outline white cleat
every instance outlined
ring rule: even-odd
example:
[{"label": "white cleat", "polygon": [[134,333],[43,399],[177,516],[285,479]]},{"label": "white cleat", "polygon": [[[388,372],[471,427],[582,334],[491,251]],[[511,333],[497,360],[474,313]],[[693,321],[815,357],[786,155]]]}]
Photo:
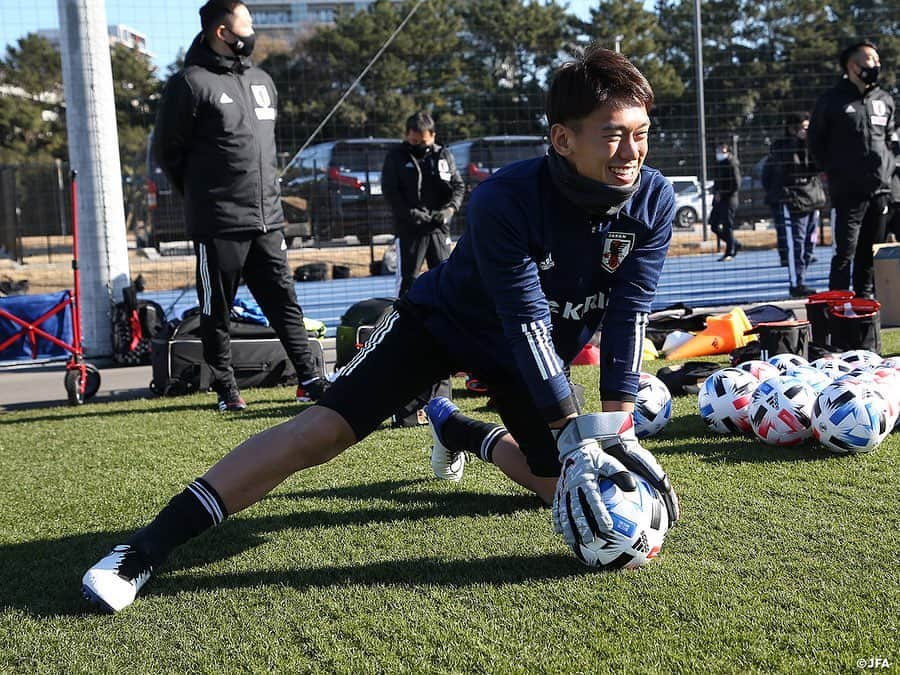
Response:
[{"label": "white cleat", "polygon": [[438,397],[431,400],[425,407],[434,441],[431,452],[431,465],[436,478],[457,482],[462,478],[466,461],[466,453],[462,451],[454,452],[447,448],[440,436],[440,431],[446,421],[458,408],[446,398]]},{"label": "white cleat", "polygon": [[131,604],[139,591],[151,576],[152,568],[144,562],[139,553],[129,545],[119,545],[114,547],[110,553],[99,561],[86,572],[82,580],[82,590],[85,597],[105,610],[112,613],[120,611]]}]

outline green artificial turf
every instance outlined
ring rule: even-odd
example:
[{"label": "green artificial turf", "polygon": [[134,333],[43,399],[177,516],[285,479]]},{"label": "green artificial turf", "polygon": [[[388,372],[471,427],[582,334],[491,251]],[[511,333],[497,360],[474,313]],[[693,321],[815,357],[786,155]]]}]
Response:
[{"label": "green artificial turf", "polygon": [[[835,456],[813,445],[786,450],[708,432],[697,415],[695,396],[676,398],[675,416],[660,436],[645,442],[667,469],[680,495],[684,519],[668,536],[659,559],[638,572],[600,573],[581,566],[551,529],[549,510],[490,466],[473,460],[459,485],[431,478],[428,429],[381,430],[331,463],[292,477],[258,504],[176,552],[132,606],[115,617],[97,613],[80,597],[80,577],[88,566],[149,519],[177,492],[241,440],[297,412],[289,388],[246,391],[250,408],[242,415],[222,417],[208,395],[17,412],[0,415],[0,672],[178,673],[243,671],[372,673],[744,672],[855,672],[858,659],[886,658],[895,673],[900,662],[900,568],[896,542],[900,524],[900,435],[865,456]],[[458,391],[457,403],[467,413],[494,420],[483,399]],[[596,406],[596,368],[573,369]],[[884,331],[885,353],[900,352],[900,331]],[[664,362],[650,362],[644,369],[654,373]]]}]

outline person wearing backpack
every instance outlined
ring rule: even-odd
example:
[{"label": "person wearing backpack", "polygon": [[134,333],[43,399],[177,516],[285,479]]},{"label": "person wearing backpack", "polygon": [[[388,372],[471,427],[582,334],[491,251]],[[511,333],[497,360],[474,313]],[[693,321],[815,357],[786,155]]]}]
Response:
[{"label": "person wearing backpack", "polygon": [[784,232],[784,237],[790,296],[794,298],[804,298],[817,292],[805,284],[806,270],[813,256],[815,235],[819,224],[819,209],[825,206],[825,194],[817,169],[807,146],[806,139],[810,115],[805,113],[792,113],[787,117],[783,136],[772,144],[769,155],[763,169],[762,180],[766,193],[766,201],[772,205],[776,227]]}]

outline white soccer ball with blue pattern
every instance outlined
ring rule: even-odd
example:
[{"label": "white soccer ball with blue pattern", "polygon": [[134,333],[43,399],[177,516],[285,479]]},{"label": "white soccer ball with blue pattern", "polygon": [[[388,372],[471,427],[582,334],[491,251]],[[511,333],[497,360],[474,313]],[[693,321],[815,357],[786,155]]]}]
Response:
[{"label": "white soccer ball with blue pattern", "polygon": [[840,354],[840,358],[855,368],[861,367],[870,369],[880,364],[883,360],[881,356],[876,353],[869,350],[861,349],[857,349],[844,352]]},{"label": "white soccer ball with blue pattern", "polygon": [[757,438],[770,445],[781,446],[790,446],[799,444],[811,437],[812,414],[817,395],[814,388],[799,378],[787,374],[761,382],[753,394],[749,408],[749,421],[754,434]]},{"label": "white soccer ball with blue pattern", "polygon": [[808,360],[796,354],[788,353],[783,353],[773,356],[767,360],[768,362],[779,369],[783,374],[788,372],[790,369],[809,364]]},{"label": "white soccer ball with blue pattern", "polygon": [[900,371],[900,356],[892,356],[882,360],[879,365],[880,367],[889,368]]},{"label": "white soccer ball with blue pattern", "polygon": [[812,387],[816,393],[821,391],[832,382],[832,378],[822,371],[810,365],[800,366],[790,369],[786,374],[790,376],[796,377]]},{"label": "white soccer ball with blue pattern", "polygon": [[670,391],[660,379],[649,373],[641,371],[633,416],[636,436],[640,439],[650,437],[660,432],[670,421],[672,414],[672,399]]},{"label": "white soccer ball with blue pattern", "polygon": [[850,372],[854,367],[842,360],[839,356],[831,355],[814,360],[810,364],[830,377],[832,381]]},{"label": "white soccer ball with blue pattern", "polygon": [[748,410],[751,396],[759,384],[758,380],[750,374],[737,368],[723,368],[708,376],[700,387],[698,395],[698,408],[702,419],[710,429],[722,434],[739,434],[750,433]]},{"label": "white soccer ball with blue pattern", "polygon": [[601,496],[613,522],[613,530],[611,534],[595,532],[595,539],[589,543],[579,542],[572,548],[577,558],[586,565],[606,570],[639,568],[649,563],[658,555],[669,525],[665,504],[659,492],[642,477],[632,473],[638,487],[634,492],[623,491],[609,479],[599,481]]},{"label": "white soccer ball with blue pattern", "polygon": [[883,398],[880,400],[867,392],[864,384],[850,377],[834,382],[819,394],[813,409],[812,429],[814,437],[830,451],[840,454],[850,454],[870,452],[877,447],[889,431],[887,415]]},{"label": "white soccer ball with blue pattern", "polygon": [[769,378],[778,376],[781,372],[777,367],[764,360],[747,360],[734,367],[749,373],[759,381],[762,381]]}]

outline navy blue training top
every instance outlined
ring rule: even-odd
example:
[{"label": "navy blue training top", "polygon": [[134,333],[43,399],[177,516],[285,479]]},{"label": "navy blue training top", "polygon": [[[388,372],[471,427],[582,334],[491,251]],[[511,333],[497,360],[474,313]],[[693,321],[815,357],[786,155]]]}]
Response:
[{"label": "navy blue training top", "polygon": [[616,216],[593,217],[562,196],[552,183],[546,156],[508,165],[481,184],[472,194],[467,214],[468,228],[447,261],[417,278],[406,299],[427,309],[426,328],[444,346],[459,365],[487,380],[520,377],[547,421],[554,421],[576,410],[562,365],[575,357],[602,324],[600,393],[603,400],[632,400],[637,390],[646,320],[672,235],[674,189],[658,170],[643,166],[640,187]]}]

